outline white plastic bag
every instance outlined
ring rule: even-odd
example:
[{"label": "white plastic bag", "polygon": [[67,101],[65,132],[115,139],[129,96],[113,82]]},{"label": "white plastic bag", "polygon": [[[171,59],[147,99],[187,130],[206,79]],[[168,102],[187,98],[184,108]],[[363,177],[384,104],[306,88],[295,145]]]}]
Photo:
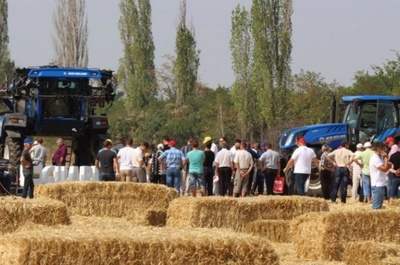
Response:
[{"label": "white plastic bag", "polygon": [[304,189],[305,193],[307,193],[309,188],[310,178],[309,176],[305,182]]}]

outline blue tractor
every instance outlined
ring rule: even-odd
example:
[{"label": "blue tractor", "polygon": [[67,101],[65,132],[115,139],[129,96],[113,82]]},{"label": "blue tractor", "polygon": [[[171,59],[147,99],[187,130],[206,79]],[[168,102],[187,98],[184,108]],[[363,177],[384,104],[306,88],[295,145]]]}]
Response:
[{"label": "blue tractor", "polygon": [[[353,151],[358,143],[371,142],[375,140],[384,141],[387,137],[392,136],[398,139],[400,138],[399,118],[399,109],[400,97],[393,96],[373,95],[363,95],[359,96],[343,96],[340,103],[344,114],[341,123],[335,123],[334,114],[336,110],[334,101],[331,107],[331,123],[306,126],[290,129],[284,132],[280,139],[279,145],[283,155],[283,159],[287,161],[290,157],[296,147],[296,139],[302,137],[306,140],[308,146],[314,149],[318,155],[320,149],[323,144],[327,144],[334,149],[340,146],[341,140],[348,140]],[[311,193],[318,193],[321,187],[319,178],[317,174],[311,174],[309,189]]]},{"label": "blue tractor", "polygon": [[0,155],[9,160],[11,172],[15,175],[23,146],[22,141],[27,136],[51,136],[69,139],[75,156],[74,164],[78,166],[85,165],[92,165],[96,154],[100,147],[103,140],[109,138],[107,131],[109,126],[107,117],[103,114],[99,115],[95,112],[97,108],[112,104],[115,94],[116,81],[111,70],[71,68],[61,68],[54,66],[44,66],[35,68],[19,68],[15,70],[15,77],[12,82],[1,88],[0,93]]}]

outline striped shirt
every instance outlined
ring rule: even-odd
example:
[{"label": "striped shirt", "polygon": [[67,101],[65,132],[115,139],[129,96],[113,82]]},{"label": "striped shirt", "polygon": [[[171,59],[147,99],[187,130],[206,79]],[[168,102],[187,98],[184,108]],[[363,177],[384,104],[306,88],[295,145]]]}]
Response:
[{"label": "striped shirt", "polygon": [[171,149],[164,151],[160,157],[160,158],[164,160],[168,168],[173,167],[179,168],[183,165],[182,164],[186,159],[182,151],[175,148],[176,147],[171,147]]}]

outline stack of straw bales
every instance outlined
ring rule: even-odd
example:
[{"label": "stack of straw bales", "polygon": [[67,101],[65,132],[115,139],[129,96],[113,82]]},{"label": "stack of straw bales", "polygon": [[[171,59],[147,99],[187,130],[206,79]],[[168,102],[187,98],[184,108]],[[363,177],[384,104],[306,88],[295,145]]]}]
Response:
[{"label": "stack of straw bales", "polygon": [[0,234],[4,234],[13,232],[27,223],[31,222],[37,224],[42,224],[50,226],[69,223],[69,217],[66,205],[56,200],[44,199],[36,199],[32,200],[13,197],[2,197],[0,200]]},{"label": "stack of straw bales", "polygon": [[359,265],[369,264],[380,265],[395,265],[400,264],[400,247],[398,244],[390,243],[381,243],[370,241],[362,241],[360,242],[353,242],[345,244],[343,258],[346,264]]},{"label": "stack of straw bales", "polygon": [[160,224],[165,223],[166,213],[170,202],[178,196],[177,190],[161,185],[142,183],[112,182],[65,182],[40,185],[35,189],[35,195],[37,198],[46,197],[62,201],[68,206],[70,213],[74,215],[91,216],[126,217],[141,224],[151,223]]},{"label": "stack of straw bales", "polygon": [[4,265],[11,264],[128,264],[279,264],[278,257],[269,243],[264,239],[221,229],[181,229],[146,227],[135,227],[123,222],[121,218],[115,222],[111,218],[107,219],[96,217],[80,217],[72,220],[72,225],[49,228],[39,226],[34,229],[21,230],[13,234],[5,235],[0,242],[0,259]]},{"label": "stack of straw bales", "polygon": [[280,220],[258,220],[248,224],[245,229],[245,232],[250,233],[248,234],[256,235],[267,238],[269,240],[274,242],[287,243],[291,242],[290,231],[290,221]]},{"label": "stack of straw bales", "polygon": [[243,231],[246,225],[251,222],[262,219],[267,220],[290,220],[295,217],[308,212],[319,211],[329,211],[328,205],[325,200],[313,198],[291,197],[272,196],[268,197],[260,196],[261,197],[243,198],[239,199],[235,198],[219,197],[191,198],[180,198],[171,202],[168,212],[167,226],[176,227],[198,227],[213,228],[215,227],[228,228],[238,231]]},{"label": "stack of straw bales", "polygon": [[373,240],[377,242],[387,242],[400,243],[400,232],[398,225],[400,218],[400,212],[391,210],[382,210],[378,211],[366,210],[353,210],[343,209],[343,211],[337,211],[317,214],[313,213],[307,214],[299,217],[293,221],[291,226],[292,238],[296,244],[298,258],[309,259],[342,260],[344,247],[345,243],[368,240]]}]

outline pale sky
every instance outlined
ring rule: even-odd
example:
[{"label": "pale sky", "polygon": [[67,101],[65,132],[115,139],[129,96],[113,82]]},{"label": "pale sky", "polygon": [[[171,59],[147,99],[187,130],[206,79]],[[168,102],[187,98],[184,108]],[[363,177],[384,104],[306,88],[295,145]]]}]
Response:
[{"label": "pale sky", "polygon": [[[352,85],[355,72],[362,70],[370,70],[370,65],[381,65],[385,62],[396,58],[394,51],[400,51],[400,33],[398,29],[400,25],[400,0],[294,0],[294,12],[292,18],[293,28],[292,73],[299,73],[301,69],[320,73],[328,83],[335,80],[342,85]],[[250,9],[252,0],[187,0],[187,19],[195,27],[197,48],[201,50],[199,75],[200,81],[214,88],[219,85],[230,86],[235,79],[231,68],[231,57],[229,48],[231,17],[232,11],[238,3]],[[55,7],[55,0],[9,0],[9,29],[11,57],[19,67],[47,65],[54,56],[52,37],[54,31],[53,22],[53,14]],[[104,68],[116,70],[123,52],[118,28],[119,14],[119,0],[86,0],[89,28],[89,67]],[[152,29],[155,46],[155,63],[158,68],[163,62],[163,55],[174,54],[176,30],[179,17],[179,0],[152,0]]]}]

